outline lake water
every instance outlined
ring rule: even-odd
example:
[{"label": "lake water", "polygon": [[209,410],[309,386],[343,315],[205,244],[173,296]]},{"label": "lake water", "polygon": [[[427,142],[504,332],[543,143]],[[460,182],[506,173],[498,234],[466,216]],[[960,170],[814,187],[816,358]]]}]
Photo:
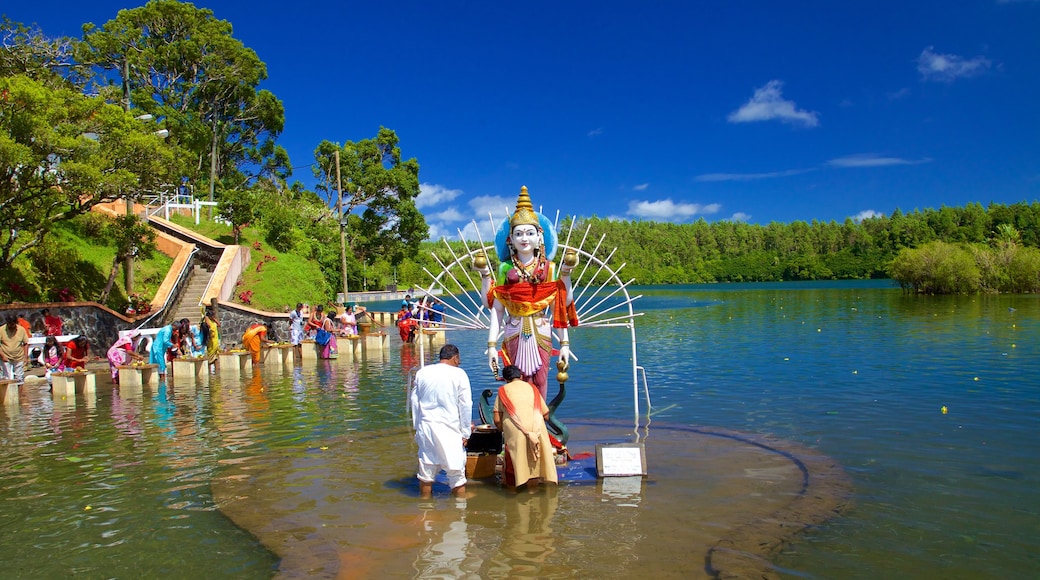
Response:
[{"label": "lake water", "polygon": [[[912,297],[883,282],[755,284],[635,288],[639,363],[645,368],[653,402],[648,440],[696,425],[782,439],[837,460],[854,486],[849,508],[788,544],[773,561],[782,576],[793,578],[1033,578],[1040,570],[1040,457],[1036,435],[1040,419],[1040,299],[1034,296]],[[54,401],[45,388],[27,386],[19,406],[0,410],[0,545],[6,576],[24,578],[85,577],[270,577],[279,570],[279,557],[217,509],[211,483],[261,459],[284,470],[323,469],[320,451],[375,437],[367,448],[379,450],[376,470],[393,472],[367,488],[382,512],[407,504],[412,448],[394,442],[407,441],[403,389],[417,356],[393,340],[385,357],[306,364],[295,369],[267,368],[245,381],[214,377],[206,387],[162,386],[123,396],[99,385],[96,400]],[[588,419],[623,425],[633,419],[629,337],[623,329],[578,329],[570,337],[577,354],[561,415],[579,424]],[[601,488],[562,487],[551,499],[558,539],[545,568],[517,567],[514,560],[475,570],[480,575],[609,576],[592,561],[560,560],[584,530],[610,543],[622,532],[651,545],[660,519],[598,527],[595,507]],[[482,358],[484,333],[452,331],[448,339],[459,344],[476,392],[491,385]],[[652,513],[656,491],[682,471],[658,467],[658,484],[643,486],[635,510]],[[515,497],[493,495],[467,508],[470,523]],[[677,576],[691,563],[657,564],[659,576]],[[440,538],[447,542],[458,530],[458,519],[443,524]],[[686,498],[668,497],[675,510],[687,509]],[[486,523],[482,531],[510,525],[512,519]],[[585,506],[585,515],[567,512],[567,504]],[[493,540],[478,534],[475,549]],[[333,461],[349,464],[348,453]]]}]

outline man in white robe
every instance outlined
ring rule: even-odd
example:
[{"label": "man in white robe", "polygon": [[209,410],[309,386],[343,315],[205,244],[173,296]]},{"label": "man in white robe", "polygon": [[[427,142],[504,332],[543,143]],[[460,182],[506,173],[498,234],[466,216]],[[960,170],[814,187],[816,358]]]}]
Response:
[{"label": "man in white robe", "polygon": [[459,367],[460,357],[458,347],[447,343],[440,350],[438,364],[425,366],[416,373],[414,387],[410,395],[410,402],[416,441],[418,445],[418,477],[421,497],[428,498],[432,496],[432,485],[436,475],[442,468],[447,473],[449,485],[456,496],[464,496],[466,480],[465,474],[466,462],[465,446],[471,433],[472,415],[472,403],[470,383],[466,372]]}]

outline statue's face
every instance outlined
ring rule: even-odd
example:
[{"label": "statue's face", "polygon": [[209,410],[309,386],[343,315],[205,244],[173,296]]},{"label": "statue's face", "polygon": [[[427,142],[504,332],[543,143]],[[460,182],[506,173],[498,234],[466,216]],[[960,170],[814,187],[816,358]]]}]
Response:
[{"label": "statue's face", "polygon": [[526,225],[522,224],[514,227],[511,234],[511,240],[512,244],[517,251],[521,253],[532,253],[540,244],[540,237],[536,227],[532,225]]}]

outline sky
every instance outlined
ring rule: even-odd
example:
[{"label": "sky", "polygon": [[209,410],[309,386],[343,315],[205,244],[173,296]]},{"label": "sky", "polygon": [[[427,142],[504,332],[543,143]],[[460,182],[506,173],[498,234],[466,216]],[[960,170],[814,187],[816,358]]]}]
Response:
[{"label": "sky", "polygon": [[[490,2],[330,2],[250,0],[201,0],[195,4],[232,23],[235,36],[267,63],[269,77],[262,85],[285,103],[286,123],[278,142],[289,151],[297,179],[313,188],[313,151],[323,139],[341,143],[375,137],[381,125],[397,132],[403,157],[418,159],[422,192],[417,200],[435,239],[470,231],[474,219],[484,231],[513,210],[520,187],[526,184],[535,205],[551,218],[571,216],[682,223],[727,220],[755,223],[858,219],[874,215],[972,203],[1031,203],[1040,197],[1040,0],[1000,0],[835,2],[831,0],[566,1]],[[46,34],[80,36],[82,23],[102,24],[142,2],[102,0],[5,3],[0,12],[19,22],[39,25]]]}]

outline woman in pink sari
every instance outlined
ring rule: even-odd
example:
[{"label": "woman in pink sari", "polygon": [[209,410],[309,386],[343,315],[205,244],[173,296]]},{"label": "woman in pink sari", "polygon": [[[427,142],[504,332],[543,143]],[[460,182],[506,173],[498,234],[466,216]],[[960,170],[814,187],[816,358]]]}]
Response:
[{"label": "woman in pink sari", "polygon": [[124,366],[135,360],[144,360],[144,356],[134,351],[134,340],[140,333],[136,330],[122,331],[119,338],[107,351],[107,358],[109,362],[111,375],[113,382],[118,385],[119,383],[119,366]]}]

